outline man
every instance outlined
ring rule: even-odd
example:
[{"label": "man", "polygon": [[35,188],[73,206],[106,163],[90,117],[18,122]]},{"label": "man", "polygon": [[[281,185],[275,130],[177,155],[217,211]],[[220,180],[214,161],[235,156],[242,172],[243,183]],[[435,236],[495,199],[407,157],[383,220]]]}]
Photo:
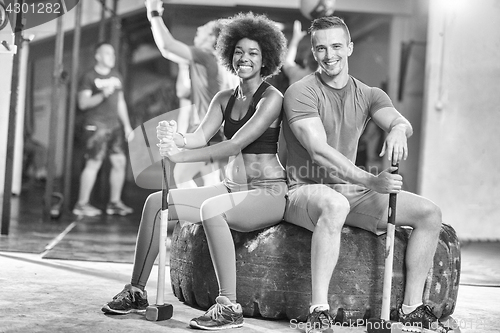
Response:
[{"label": "man", "polygon": [[122,76],[114,69],[115,63],[115,52],[113,46],[106,42],[97,44],[95,51],[96,65],[81,78],[78,96],[79,107],[85,114],[84,126],[86,150],[85,155],[86,161],[85,166],[80,178],[80,188],[78,200],[73,210],[74,215],[95,216],[102,214],[101,210],[93,206],[89,202],[90,197],[98,172],[102,165],[103,160],[108,154],[111,163],[110,180],[110,200],[106,208],[106,214],[128,215],[134,211],[120,200],[126,173],[126,156],[124,152],[124,140],[132,131],[129,119],[127,107],[122,89]]},{"label": "man", "polygon": [[379,234],[386,228],[389,193],[398,193],[398,210],[397,225],[413,227],[406,254],[406,285],[403,305],[399,310],[399,321],[436,328],[442,332],[446,331],[427,306],[422,304],[423,289],[428,271],[432,264],[441,226],[441,212],[437,206],[425,198],[402,191],[402,176],[390,173],[397,168],[392,167],[375,175],[356,167],[354,163],[358,140],[369,118],[388,133],[380,155],[385,156],[394,164],[408,157],[407,139],[412,133],[412,126],[393,106],[391,100],[381,89],[369,87],[348,74],[348,58],[354,50],[349,31],[343,20],[337,17],[323,17],[313,21],[309,30],[311,34],[312,50],[320,68],[291,86],[285,93],[284,102],[285,115],[284,134],[288,149],[287,172],[290,187],[284,220],[313,231],[311,256],[312,282],[312,303],[307,322],[307,332],[319,332],[329,328],[333,318],[329,315],[328,294],[329,283],[338,259],[341,233],[344,224],[359,227]]},{"label": "man", "polygon": [[[215,45],[221,27],[219,21],[211,21],[197,28],[196,34],[193,41],[194,45],[190,46],[174,38],[164,23],[162,17],[163,9],[161,0],[146,0],[147,15],[150,21],[155,42],[163,56],[178,63],[188,63],[190,68],[190,74],[191,90],[190,95],[192,103],[196,109],[194,115],[190,117],[187,132],[192,132],[197,128],[207,111],[210,103],[215,94],[224,88],[229,78],[228,73],[218,63],[215,53]],[[176,183],[188,183],[191,178],[200,171],[205,185],[210,185],[220,182],[220,173],[218,163],[212,163],[198,162],[181,165],[182,172],[174,169]],[[222,142],[222,133],[220,132],[210,139],[210,143]],[[182,184],[177,184],[181,187],[187,187]],[[229,88],[234,88],[237,83]]]}]

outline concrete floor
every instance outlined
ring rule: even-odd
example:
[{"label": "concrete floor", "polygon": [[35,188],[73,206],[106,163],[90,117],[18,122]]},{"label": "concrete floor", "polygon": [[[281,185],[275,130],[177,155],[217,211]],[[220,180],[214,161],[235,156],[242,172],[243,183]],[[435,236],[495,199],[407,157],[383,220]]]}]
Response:
[{"label": "concrete floor", "polygon": [[[33,254],[14,252],[0,252],[0,332],[96,332],[193,332],[187,325],[190,319],[203,313],[203,311],[189,307],[178,301],[169,288],[170,282],[166,281],[165,301],[174,305],[174,317],[168,321],[156,322],[147,321],[143,315],[133,314],[122,316],[112,316],[103,314],[100,309],[101,305],[110,300],[128,282],[132,268],[131,264],[103,262],[44,259],[38,254]],[[455,332],[471,333],[500,332],[496,326],[500,316],[500,287],[460,286],[457,304],[453,317],[458,328]],[[229,330],[242,333],[259,332],[301,332],[298,325],[286,321],[246,318],[244,328]],[[148,287],[150,303],[155,301],[157,271],[155,265]],[[365,327],[344,328],[339,326],[334,332],[366,332]]]},{"label": "concrete floor", "polygon": [[[137,203],[136,213],[129,217],[102,217],[98,219],[76,220],[70,213],[57,220],[41,222],[41,188],[32,187],[19,197],[14,197],[12,203],[12,217],[9,236],[0,236],[0,333],[51,332],[77,333],[126,332],[194,332],[187,326],[191,318],[201,315],[204,311],[182,304],[173,294],[170,287],[170,281],[166,281],[165,301],[174,305],[174,317],[168,321],[156,322],[147,321],[143,315],[134,314],[122,316],[105,315],[100,310],[102,305],[112,299],[130,279],[135,240],[141,206],[147,193],[127,191],[135,196],[127,197],[128,202]],[[456,308],[452,318],[457,332],[470,333],[499,332],[500,310],[500,242],[480,244],[462,243],[462,275]],[[243,333],[258,332],[302,332],[301,327],[294,322],[253,318],[245,318],[244,328],[226,331]],[[155,303],[157,271],[155,265],[147,287],[150,303]],[[365,327],[337,327],[334,332],[365,332]]]}]

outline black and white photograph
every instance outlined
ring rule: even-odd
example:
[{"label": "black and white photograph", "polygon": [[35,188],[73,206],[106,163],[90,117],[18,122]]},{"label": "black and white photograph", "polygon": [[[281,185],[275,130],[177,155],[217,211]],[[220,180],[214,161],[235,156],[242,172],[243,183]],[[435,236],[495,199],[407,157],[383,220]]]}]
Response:
[{"label": "black and white photograph", "polygon": [[500,93],[500,0],[0,0],[0,333],[160,332],[179,333],[210,331],[249,333],[486,333],[500,332],[500,177]]}]

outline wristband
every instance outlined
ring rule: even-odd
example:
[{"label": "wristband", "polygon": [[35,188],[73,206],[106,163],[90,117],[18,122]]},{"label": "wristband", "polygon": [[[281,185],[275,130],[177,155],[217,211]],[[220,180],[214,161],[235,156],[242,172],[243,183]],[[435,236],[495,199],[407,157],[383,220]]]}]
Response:
[{"label": "wristband", "polygon": [[185,135],[179,132],[176,133],[181,136],[183,139],[183,145],[182,147],[178,147],[181,148],[186,147],[187,143],[187,141]]}]

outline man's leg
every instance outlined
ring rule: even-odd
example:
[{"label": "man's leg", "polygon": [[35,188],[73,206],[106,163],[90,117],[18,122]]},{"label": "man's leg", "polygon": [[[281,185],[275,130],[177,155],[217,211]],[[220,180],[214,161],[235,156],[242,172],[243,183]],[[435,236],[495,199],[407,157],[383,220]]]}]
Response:
[{"label": "man's leg", "polygon": [[79,196],[76,204],[82,204],[80,205],[87,204],[89,201],[91,192],[95,183],[96,177],[100,168],[102,164],[102,159],[87,159],[84,169],[81,174],[80,179],[80,183]]},{"label": "man's leg", "polygon": [[340,245],[340,238],[343,224],[349,211],[349,205],[346,199],[340,194],[332,190],[328,189],[327,193],[319,192],[310,200],[318,204],[310,206],[309,212],[313,220],[317,221],[316,227],[313,233],[311,248],[312,297],[312,304],[328,304],[328,291],[331,277],[338,260]]},{"label": "man's leg", "polygon": [[80,183],[79,196],[76,204],[72,212],[77,215],[94,216],[102,214],[101,210],[94,207],[89,204],[90,196],[95,183],[98,172],[102,165],[106,150],[107,132],[106,130],[93,125],[85,126],[84,138],[85,136],[85,158],[86,160],[84,169],[80,177]]},{"label": "man's leg", "polygon": [[[445,332],[449,331],[438,321],[438,319],[429,306],[423,304],[423,292],[426,280],[429,270],[432,266],[441,228],[441,212],[439,208],[429,200],[417,195],[407,192],[402,192],[398,194],[398,201],[396,215],[396,224],[399,226],[408,226],[413,228],[407,245],[405,263],[406,261],[406,276],[405,293],[403,303],[398,313],[399,320],[407,325],[409,324],[438,332]],[[372,202],[374,211],[380,211],[381,205],[381,195],[377,195],[379,198],[378,203]],[[378,227],[386,226],[387,218],[384,218]],[[365,208],[371,203],[367,202]],[[358,206],[353,209],[358,211]]]},{"label": "man's leg", "polygon": [[110,177],[110,202],[117,203],[121,201],[121,196],[124,183],[125,179],[126,167],[126,156],[122,153],[118,153],[116,154],[112,154],[109,156],[111,164]]},{"label": "man's leg", "polygon": [[107,140],[108,152],[111,165],[109,182],[110,180],[110,198],[105,212],[109,215],[119,215],[124,216],[133,213],[133,209],[125,205],[121,200],[122,192],[125,180],[126,172],[126,165],[127,159],[124,150],[124,135],[122,127],[111,129],[109,134],[106,138]]},{"label": "man's leg", "polygon": [[[447,331],[439,322],[428,306],[423,304],[423,291],[429,270],[432,266],[441,228],[441,210],[429,200],[412,193],[403,191],[398,194],[396,216],[396,226],[409,226],[413,229],[407,245],[405,262],[406,266],[406,276],[405,293],[401,310],[399,316],[402,322],[420,326],[440,332]],[[346,220],[346,225],[355,226],[376,233],[387,227],[387,214],[389,195],[381,194],[367,190],[349,191],[349,185],[342,188],[335,187],[349,198],[352,208]]]},{"label": "man's leg", "polygon": [[[396,216],[396,226],[408,226],[413,228],[407,247],[405,260],[406,264],[406,281],[404,301],[404,305],[416,305],[422,303],[423,290],[429,269],[432,265],[441,226],[441,210],[429,200],[409,192],[402,191],[398,194]],[[346,220],[346,224],[362,228],[375,233],[387,227],[387,214],[389,195],[381,194],[371,191],[352,191],[349,187],[335,188],[344,193],[351,203],[352,208]]]},{"label": "man's leg", "polygon": [[328,291],[331,278],[338,259],[340,246],[340,239],[342,228],[346,217],[349,212],[349,204],[346,198],[336,191],[325,185],[304,185],[294,190],[289,193],[289,200],[285,216],[285,220],[294,224],[307,228],[313,232],[311,248],[312,303],[311,305],[328,304]]},{"label": "man's leg", "polygon": [[407,247],[406,256],[406,280],[404,301],[404,305],[410,306],[422,303],[423,290],[428,272],[432,265],[434,256],[436,250],[442,223],[441,210],[431,201],[415,194],[407,192],[401,192],[398,196],[396,223],[401,226],[409,226],[413,228]]}]

